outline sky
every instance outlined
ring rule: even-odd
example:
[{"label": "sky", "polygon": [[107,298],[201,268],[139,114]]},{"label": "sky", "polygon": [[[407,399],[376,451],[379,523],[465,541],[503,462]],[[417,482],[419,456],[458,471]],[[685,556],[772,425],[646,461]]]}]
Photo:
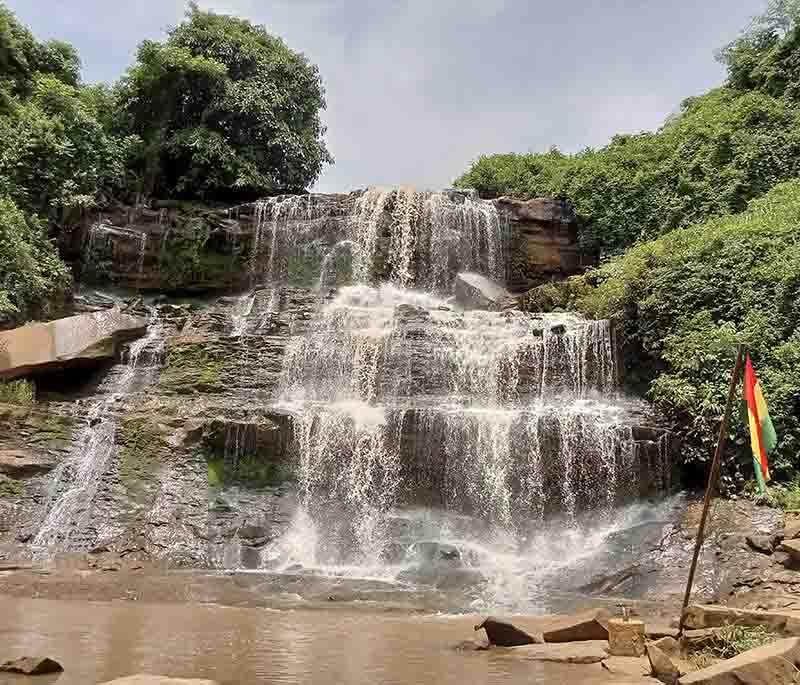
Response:
[{"label": "sky", "polygon": [[[684,99],[721,83],[725,73],[714,57],[715,50],[732,40],[766,4],[764,0],[209,0],[199,2],[201,8],[236,15],[264,25],[318,65],[326,87],[326,138],[336,163],[325,170],[315,189],[322,192],[343,191],[373,185],[409,185],[432,189],[447,187],[481,154],[544,151],[553,146],[567,152],[605,144],[613,134],[657,129]],[[4,0],[38,37],[72,41],[82,55],[84,80],[114,82],[132,62],[138,42],[160,38],[183,18],[186,0]]]}]

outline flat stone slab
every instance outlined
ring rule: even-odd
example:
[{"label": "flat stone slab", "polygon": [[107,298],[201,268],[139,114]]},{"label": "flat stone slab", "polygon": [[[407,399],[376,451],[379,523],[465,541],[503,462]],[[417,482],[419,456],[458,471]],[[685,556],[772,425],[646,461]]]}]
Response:
[{"label": "flat stone slab", "polygon": [[475,273],[465,272],[457,274],[454,293],[457,304],[464,309],[495,309],[503,302],[511,297],[510,293],[501,286],[482,275]]},{"label": "flat stone slab", "polygon": [[800,638],[788,638],[746,652],[708,668],[686,675],[679,680],[680,685],[788,685],[796,683],[800,665]]},{"label": "flat stone slab", "polygon": [[597,609],[570,616],[557,617],[549,628],[543,632],[543,637],[546,643],[557,643],[598,640],[608,640],[608,634],[607,625],[611,615],[607,610]]},{"label": "flat stone slab", "polygon": [[792,636],[796,635],[800,636],[800,611],[784,611],[780,612],[748,610],[716,605],[691,605],[686,608],[684,626],[689,630],[721,627],[728,625],[764,626],[778,633]]},{"label": "flat stone slab", "polygon": [[194,679],[174,678],[165,676],[146,674],[137,674],[105,682],[99,685],[220,685],[217,681],[201,679]]},{"label": "flat stone slab", "polygon": [[114,357],[119,341],[140,337],[146,330],[148,321],[122,312],[116,308],[56,320],[48,323],[36,323],[0,333],[0,379],[10,379],[48,370],[72,367]]},{"label": "flat stone slab", "polygon": [[800,561],[800,539],[789,539],[783,541],[780,545],[780,549],[786,552],[791,556],[794,561]]},{"label": "flat stone slab", "polygon": [[515,647],[495,651],[496,654],[521,660],[573,664],[590,664],[599,663],[608,658],[607,642],[598,640],[571,643],[549,644],[538,644]]},{"label": "flat stone slab", "polygon": [[52,470],[56,465],[54,461],[46,457],[27,450],[15,449],[17,450],[0,450],[0,473],[18,479],[28,478],[37,475],[46,473]]}]

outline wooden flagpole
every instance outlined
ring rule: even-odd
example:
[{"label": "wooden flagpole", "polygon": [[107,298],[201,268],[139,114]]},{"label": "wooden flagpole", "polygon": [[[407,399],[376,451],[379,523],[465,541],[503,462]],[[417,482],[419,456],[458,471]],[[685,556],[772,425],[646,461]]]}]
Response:
[{"label": "wooden flagpole", "polygon": [[683,634],[685,612],[689,603],[695,574],[700,552],[704,539],[704,531],[712,498],[717,485],[721,463],[721,459],[725,446],[732,407],[735,398],[738,382],[743,364],[745,348],[739,343],[737,350],[736,363],[731,377],[727,402],[719,433],[718,441],[710,471],[704,501],[693,557],[691,565],[679,622],[679,635]]}]

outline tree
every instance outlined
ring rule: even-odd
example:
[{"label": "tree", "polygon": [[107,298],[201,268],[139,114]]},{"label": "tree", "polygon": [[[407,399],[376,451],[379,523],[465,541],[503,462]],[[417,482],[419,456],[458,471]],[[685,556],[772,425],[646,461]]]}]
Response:
[{"label": "tree", "polygon": [[59,257],[56,247],[49,239],[42,223],[34,217],[26,216],[10,198],[0,196],[0,328],[22,322],[31,317],[45,317],[55,309],[69,286],[70,278],[66,267]]},{"label": "tree", "polygon": [[324,91],[318,69],[263,28],[240,19],[203,12],[192,4],[186,20],[170,33],[166,43],[144,42],[139,49],[136,65],[124,77],[118,89],[124,130],[142,137],[145,146],[138,163],[143,175],[145,193],[220,201],[254,199],[264,194],[305,189],[317,179],[324,164],[332,161],[324,142],[320,112],[325,106]]}]

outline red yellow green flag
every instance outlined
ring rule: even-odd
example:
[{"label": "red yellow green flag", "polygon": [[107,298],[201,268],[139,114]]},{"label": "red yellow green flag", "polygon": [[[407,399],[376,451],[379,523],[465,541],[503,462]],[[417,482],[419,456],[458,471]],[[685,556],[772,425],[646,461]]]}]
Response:
[{"label": "red yellow green flag", "polygon": [[770,475],[767,455],[773,450],[777,443],[777,438],[759,382],[755,374],[749,354],[748,353],[746,361],[744,385],[744,397],[748,410],[748,418],[755,470],[757,479],[762,491],[764,490],[764,483],[770,480]]}]

